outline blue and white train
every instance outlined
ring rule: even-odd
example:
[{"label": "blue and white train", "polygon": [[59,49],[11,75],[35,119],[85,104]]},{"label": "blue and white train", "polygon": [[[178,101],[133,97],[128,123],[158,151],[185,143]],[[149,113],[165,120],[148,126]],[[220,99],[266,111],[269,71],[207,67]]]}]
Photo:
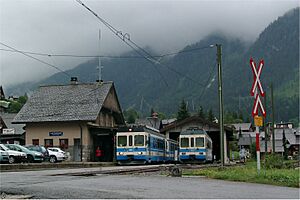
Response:
[{"label": "blue and white train", "polygon": [[212,148],[212,141],[211,139],[205,130],[196,127],[194,128],[190,128],[180,133],[179,140],[180,141],[179,148],[179,158],[180,162],[185,163],[209,162],[213,162]]},{"label": "blue and white train", "polygon": [[116,159],[119,164],[123,164],[127,163],[132,164],[143,164],[157,162],[169,162],[176,161],[178,156],[178,144],[175,140],[166,139],[164,135],[160,134],[158,130],[147,126],[133,126],[131,127],[120,127],[118,130],[116,140]]}]

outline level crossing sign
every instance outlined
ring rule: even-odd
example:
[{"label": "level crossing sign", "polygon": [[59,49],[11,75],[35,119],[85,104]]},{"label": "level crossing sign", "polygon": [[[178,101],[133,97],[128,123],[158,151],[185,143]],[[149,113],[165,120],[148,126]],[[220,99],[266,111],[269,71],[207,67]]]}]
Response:
[{"label": "level crossing sign", "polygon": [[265,93],[262,86],[260,79],[261,72],[264,65],[264,61],[262,60],[260,60],[258,67],[257,69],[256,64],[255,62],[254,62],[252,58],[250,60],[250,65],[252,69],[253,73],[253,82],[252,87],[250,92],[251,96],[254,96],[255,98],[254,104],[252,109],[252,113],[253,117],[258,115],[258,110],[259,108],[261,112],[264,117],[266,117],[266,112],[264,107],[261,101],[260,96],[264,97]]}]

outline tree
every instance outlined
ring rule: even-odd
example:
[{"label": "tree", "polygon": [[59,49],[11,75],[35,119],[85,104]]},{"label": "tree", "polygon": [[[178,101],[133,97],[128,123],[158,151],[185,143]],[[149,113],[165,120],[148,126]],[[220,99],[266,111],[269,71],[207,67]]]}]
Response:
[{"label": "tree", "polygon": [[208,116],[207,115],[207,120],[211,122],[214,122],[215,118],[214,114],[213,113],[212,109],[209,109]]},{"label": "tree", "polygon": [[152,117],[154,112],[155,112],[153,108],[151,108],[150,118],[151,117]]},{"label": "tree", "polygon": [[23,105],[17,101],[9,101],[10,103],[9,107],[7,111],[7,112],[12,113],[18,113],[22,107]]},{"label": "tree", "polygon": [[124,111],[124,115],[126,122],[131,124],[134,123],[135,123],[135,122],[138,117],[138,115],[137,111],[132,108],[127,109],[129,110]]},{"label": "tree", "polygon": [[203,119],[207,118],[206,117],[206,115],[204,111],[203,112],[203,108],[204,107],[200,106],[198,112],[198,116]]},{"label": "tree", "polygon": [[26,102],[28,98],[26,94],[24,96],[20,96],[17,101],[21,104],[24,105]]},{"label": "tree", "polygon": [[180,105],[179,109],[177,113],[177,120],[182,120],[189,117],[190,115],[190,113],[188,111],[187,106],[184,100],[185,99],[183,99]]}]

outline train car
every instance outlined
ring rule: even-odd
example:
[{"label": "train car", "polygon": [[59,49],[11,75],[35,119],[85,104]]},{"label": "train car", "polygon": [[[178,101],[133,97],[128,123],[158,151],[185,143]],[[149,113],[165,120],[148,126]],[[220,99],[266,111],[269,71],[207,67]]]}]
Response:
[{"label": "train car", "polygon": [[178,142],[174,140],[170,139],[166,139],[166,156],[165,161],[168,162],[176,162],[178,161],[178,157],[179,149]]},{"label": "train car", "polygon": [[198,128],[190,128],[185,131],[181,132],[179,138],[179,158],[180,162],[185,163],[212,162],[213,158],[212,151],[212,141],[205,130]]},{"label": "train car", "polygon": [[158,130],[147,126],[133,126],[131,127],[122,127],[118,129],[116,141],[117,146],[116,151],[116,159],[119,164],[143,164],[155,162],[162,162],[166,160],[166,140],[164,135],[160,134]]}]

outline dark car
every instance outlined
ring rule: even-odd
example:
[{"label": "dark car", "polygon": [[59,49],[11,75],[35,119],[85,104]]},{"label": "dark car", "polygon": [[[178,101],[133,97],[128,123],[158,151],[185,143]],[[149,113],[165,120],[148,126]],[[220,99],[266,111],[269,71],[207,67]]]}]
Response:
[{"label": "dark car", "polygon": [[49,159],[49,153],[48,151],[44,146],[40,145],[26,145],[25,147],[29,149],[30,150],[39,152],[43,154],[44,156],[44,161],[48,161]]}]

